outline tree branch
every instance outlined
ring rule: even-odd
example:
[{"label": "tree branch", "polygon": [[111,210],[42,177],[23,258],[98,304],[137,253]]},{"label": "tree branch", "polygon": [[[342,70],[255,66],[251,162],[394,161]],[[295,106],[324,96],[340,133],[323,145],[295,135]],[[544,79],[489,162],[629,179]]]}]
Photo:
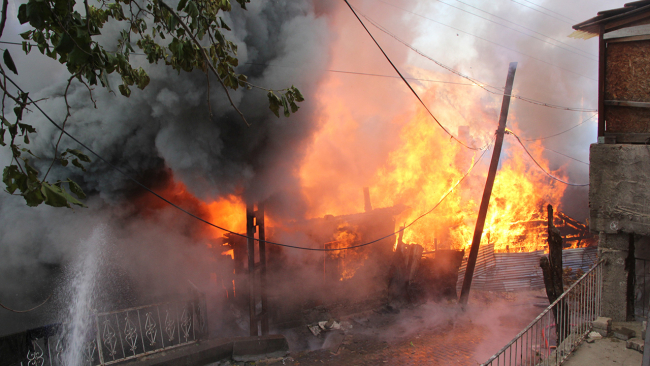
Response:
[{"label": "tree branch", "polygon": [[246,125],[250,127],[251,125],[248,123],[243,114],[236,106],[233,101],[228,90],[211,61],[204,48],[203,48],[189,28],[178,14],[169,6],[161,0],[159,0],[159,4],[166,8],[179,22],[186,32],[190,37],[195,44],[199,47],[207,65],[215,75],[222,86],[228,98],[231,105],[240,116]]}]

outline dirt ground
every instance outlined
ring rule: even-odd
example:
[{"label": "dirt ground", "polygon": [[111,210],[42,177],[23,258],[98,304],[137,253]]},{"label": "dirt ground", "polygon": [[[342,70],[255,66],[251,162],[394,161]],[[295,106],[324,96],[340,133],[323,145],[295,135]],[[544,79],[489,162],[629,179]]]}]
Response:
[{"label": "dirt ground", "polygon": [[[350,330],[324,332],[316,338],[305,326],[284,332],[290,344],[291,354],[286,358],[258,361],[256,365],[278,366],[283,365],[348,365],[352,366],[389,365],[477,365],[485,361],[509,341],[543,310],[545,299],[537,292],[507,297],[500,297],[491,295],[475,298],[465,310],[452,303],[441,304],[429,303],[414,307],[402,308],[397,315],[380,309],[339,319],[352,325]],[[322,350],[323,345],[332,347]]]}]

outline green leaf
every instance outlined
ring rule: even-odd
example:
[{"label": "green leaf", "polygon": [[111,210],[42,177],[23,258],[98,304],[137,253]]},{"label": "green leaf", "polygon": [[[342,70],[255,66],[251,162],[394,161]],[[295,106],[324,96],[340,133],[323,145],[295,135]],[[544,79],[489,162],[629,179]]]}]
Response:
[{"label": "green leaf", "polygon": [[70,190],[73,193],[78,197],[81,199],[85,199],[86,197],[85,193],[83,191],[79,185],[75,182],[69,179],[68,178],[68,182]]},{"label": "green leaf", "polygon": [[41,188],[41,192],[44,198],[44,203],[53,207],[70,207],[67,197],[64,195],[63,190],[59,187],[55,185],[51,185],[46,182],[42,182]]},{"label": "green leaf", "polygon": [[177,11],[181,11],[186,5],[187,4],[187,0],[181,0],[178,5],[177,7]]},{"label": "green leaf", "polygon": [[38,186],[28,190],[24,193],[23,192],[23,196],[27,204],[27,206],[31,207],[35,207],[43,203],[44,198]]},{"label": "green leaf", "polygon": [[60,39],[54,50],[62,54],[67,54],[71,52],[75,47],[75,44],[72,38],[66,33],[64,33],[62,37]]},{"label": "green leaf", "polygon": [[131,91],[126,84],[120,84],[118,88],[120,92],[123,96],[129,97],[131,93]]},{"label": "green leaf", "polygon": [[288,103],[287,98],[284,96],[282,96],[282,103],[284,114],[285,117],[289,117],[290,115]]},{"label": "green leaf", "polygon": [[79,158],[81,161],[86,162],[91,162],[91,160],[87,155],[83,154],[80,150],[76,149],[66,149],[65,153],[63,154],[69,153]]},{"label": "green leaf", "polygon": [[304,98],[299,89],[293,86],[290,89],[293,93],[297,102],[303,102],[304,100]]},{"label": "green leaf", "polygon": [[295,102],[291,101],[290,103],[291,111],[292,113],[296,113],[299,109],[299,107],[297,106]]},{"label": "green leaf", "polygon": [[5,64],[13,73],[17,75],[18,73],[16,67],[12,58],[8,50],[9,49],[6,49],[3,54],[3,59]]},{"label": "green leaf", "polygon": [[72,164],[77,167],[81,169],[81,170],[85,172],[86,170],[84,166],[80,163],[78,159],[77,160],[76,158],[72,160]]},{"label": "green leaf", "polygon": [[279,110],[280,104],[277,96],[271,91],[269,91],[267,95],[269,100],[269,109],[277,116],[275,117],[279,117]]},{"label": "green leaf", "polygon": [[9,165],[4,168],[3,173],[3,182],[5,183],[7,191],[12,194],[25,182],[27,177],[22,173],[21,173],[16,165]]}]

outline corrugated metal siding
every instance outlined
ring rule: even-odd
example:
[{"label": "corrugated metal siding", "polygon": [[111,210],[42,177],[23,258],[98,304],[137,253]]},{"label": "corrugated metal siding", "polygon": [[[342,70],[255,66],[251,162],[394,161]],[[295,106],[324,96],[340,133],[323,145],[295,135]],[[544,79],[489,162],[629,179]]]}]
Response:
[{"label": "corrugated metal siding", "polygon": [[[509,292],[527,290],[535,290],[544,288],[543,276],[539,264],[540,256],[545,255],[543,251],[516,253],[494,253],[494,245],[487,245],[480,248],[476,268],[472,282],[472,289],[487,291]],[[596,248],[563,249],[563,264],[565,268],[569,267],[575,270],[579,268],[586,272],[595,262],[597,255]],[[458,292],[461,289],[465,274],[467,257],[464,257],[460,268],[457,285]]]}]

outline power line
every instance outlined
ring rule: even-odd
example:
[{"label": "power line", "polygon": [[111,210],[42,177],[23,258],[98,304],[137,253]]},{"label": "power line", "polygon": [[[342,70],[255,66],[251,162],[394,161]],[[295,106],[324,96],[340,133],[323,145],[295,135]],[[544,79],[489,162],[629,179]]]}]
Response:
[{"label": "power line", "polygon": [[568,158],[578,162],[586,165],[589,166],[590,164],[588,163],[573,157],[557,151],[546,147],[542,147],[546,150],[550,151]]},{"label": "power line", "polygon": [[589,186],[589,184],[578,184],[567,182],[553,175],[541,166],[541,165],[532,155],[528,150],[520,139],[516,134],[510,130],[506,130],[506,133],[511,135],[515,137],[518,142],[527,154],[533,161],[546,175],[555,180],[570,186]]},{"label": "power line", "polygon": [[541,11],[530,6],[519,2],[515,0],[510,0],[513,2],[520,5],[538,12],[547,16],[555,19],[570,25],[573,25],[573,23],[559,18]]},{"label": "power line", "polygon": [[558,133],[544,137],[531,139],[522,139],[525,141],[537,141],[542,140],[561,135],[578,127],[584,124],[598,115],[598,113],[595,113],[590,117],[586,119],[574,126],[568,129]]},{"label": "power line", "polygon": [[[350,74],[357,75],[369,76],[378,77],[391,78],[402,79],[398,76],[358,72],[339,70],[325,69],[325,71],[336,73]],[[410,80],[430,82],[436,83],[451,84],[457,85],[476,86],[475,83],[462,83],[446,81],[415,78],[409,77],[404,77]],[[290,68],[296,68],[292,66],[276,65],[258,63],[243,63],[248,65],[263,66],[272,66]]]},{"label": "power line", "polygon": [[563,42],[557,39],[544,34],[535,30],[522,25],[486,11],[477,7],[467,3],[460,0],[454,0],[467,6],[492,16],[496,18],[500,19],[537,34],[569,47],[588,55],[597,56],[589,52]]},{"label": "power line", "polygon": [[451,26],[422,15],[400,7],[382,0],[377,0],[386,4],[401,10],[423,18],[433,22],[455,30],[462,33],[469,35],[486,42],[491,43],[498,46],[530,58],[546,64],[560,69],[579,76],[595,81],[598,80],[574,71],[573,71],[543,60],[538,58],[524,53],[512,48],[503,45],[489,40],[487,39]]},{"label": "power line", "polygon": [[[364,14],[360,12],[358,13],[369,21],[373,26],[392,37],[396,40],[420,55],[435,63],[439,66],[447,70],[472,82],[486,91],[493,94],[502,96],[505,94],[501,92],[496,92],[485,87],[500,90],[504,89],[477,80],[458,71],[451,67],[446,65],[427,55],[389,31]],[[510,97],[521,100],[528,103],[550,108],[563,110],[583,112],[597,112],[597,109],[576,108],[557,105],[535,100],[531,98],[525,97],[518,95],[511,94]]]},{"label": "power line", "polygon": [[[278,246],[311,251],[319,251],[324,252],[346,250],[357,248],[373,244],[396,235],[413,225],[420,219],[434,211],[444,200],[470,173],[489,149],[492,142],[488,144],[479,157],[460,180],[443,195],[439,201],[433,208],[419,216],[409,224],[391,234],[382,237],[362,244],[342,248],[330,249],[311,248],[279,243],[266,240],[261,240],[233,231],[212,223],[180,207],[154,191],[116,166],[100,155],[66,131],[58,124],[46,113],[42,109],[31,97],[27,96],[27,98],[39,111],[52,124],[63,133],[92,154],[111,168],[121,174],[126,178],[171,206],[192,217],[210,226],[226,232],[243,238]],[[25,93],[4,71],[0,69],[0,74],[2,75],[22,93]]]},{"label": "power line", "polygon": [[[587,55],[581,54],[573,50],[562,47],[556,44],[529,34],[517,29],[508,26],[493,20],[471,12],[464,9],[442,1],[440,0],[435,0],[448,6],[482,19],[488,21],[524,35],[540,41],[567,51],[596,62],[599,59],[590,57]],[[455,0],[462,4],[476,9],[486,13],[492,16],[500,19],[505,20],[505,19],[467,4],[459,0]],[[551,39],[557,42],[564,44],[563,42],[559,41],[535,31],[531,29],[506,20],[511,23],[518,25],[518,26]],[[585,53],[584,51],[580,50],[581,52]]]},{"label": "power line", "polygon": [[538,7],[546,10],[550,12],[561,16],[565,18],[570,20],[575,23],[579,22],[579,21],[566,16],[558,12],[556,12],[550,9],[540,5],[528,0],[522,0],[528,3]]},{"label": "power line", "polygon": [[[393,78],[400,79],[399,76],[368,73],[339,70],[335,70],[327,69],[325,71],[336,73],[350,74],[368,76],[388,78]],[[447,84],[460,85],[473,86],[477,86],[473,83],[462,83],[439,80],[423,79],[418,78],[406,77],[406,79],[418,81]],[[265,66],[276,66],[288,68],[296,68],[291,66],[276,65],[257,63],[243,63],[248,65]],[[21,46],[23,44],[18,42],[0,41],[0,44],[4,44],[17,45]],[[131,52],[130,54],[141,56],[145,56],[147,54]],[[37,46],[33,44],[29,44],[32,46]]]},{"label": "power line", "polygon": [[366,26],[357,14],[353,7],[349,4],[348,0],[344,0],[360,23],[366,31],[382,53],[393,68],[429,114],[443,131],[447,134],[454,140],[465,147],[472,150],[482,150],[486,147],[481,148],[477,148],[466,144],[457,138],[452,134],[442,125],[425,104],[417,93],[411,86],[391,60]]}]

